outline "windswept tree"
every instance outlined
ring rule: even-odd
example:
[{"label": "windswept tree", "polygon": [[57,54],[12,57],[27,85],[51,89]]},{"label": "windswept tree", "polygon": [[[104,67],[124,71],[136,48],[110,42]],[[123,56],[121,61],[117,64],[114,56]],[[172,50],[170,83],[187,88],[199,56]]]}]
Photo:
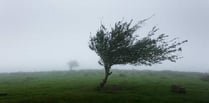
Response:
[{"label": "windswept tree", "polygon": [[157,35],[155,35],[158,30],[159,30],[156,26],[152,28],[152,30],[145,37],[141,37],[139,38],[135,33],[138,29],[142,27],[142,24],[148,19],[143,19],[145,20],[140,21],[134,25],[132,25],[133,19],[129,22],[119,21],[115,23],[114,27],[111,28],[110,31],[102,24],[98,31],[97,31],[95,36],[90,36],[89,48],[94,51],[96,52],[96,53],[100,58],[101,59],[97,62],[101,65],[104,66],[105,72],[105,76],[101,83],[99,84],[98,89],[99,89],[103,88],[106,83],[108,78],[112,73],[110,70],[113,65],[124,64],[142,65],[146,65],[150,66],[157,63],[162,63],[162,61],[168,60],[172,62],[177,62],[175,61],[182,57],[178,56],[178,52],[182,51],[180,45],[188,41],[186,40],[179,42],[177,42],[177,38],[172,39],[170,40],[166,40],[168,36],[168,35],[163,34]]},{"label": "windswept tree", "polygon": [[72,60],[69,62],[68,63],[68,64],[71,71],[72,69],[79,66],[79,64],[76,60]]}]

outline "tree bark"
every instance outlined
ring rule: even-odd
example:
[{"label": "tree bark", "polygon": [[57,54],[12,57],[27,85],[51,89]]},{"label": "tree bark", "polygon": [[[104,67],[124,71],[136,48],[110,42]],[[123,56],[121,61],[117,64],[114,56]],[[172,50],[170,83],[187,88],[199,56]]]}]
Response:
[{"label": "tree bark", "polygon": [[104,88],[104,87],[107,82],[108,78],[112,73],[111,71],[110,73],[110,68],[112,67],[109,66],[105,66],[105,76],[101,83],[99,85],[97,89],[100,90],[103,88]]}]

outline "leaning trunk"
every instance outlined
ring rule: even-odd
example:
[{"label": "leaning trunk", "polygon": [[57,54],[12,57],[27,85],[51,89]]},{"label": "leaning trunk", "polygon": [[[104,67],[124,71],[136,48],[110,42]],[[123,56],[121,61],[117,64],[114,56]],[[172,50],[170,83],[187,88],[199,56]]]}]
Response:
[{"label": "leaning trunk", "polygon": [[100,89],[104,87],[104,86],[107,82],[108,77],[109,75],[105,73],[105,77],[104,78],[100,84],[99,87]]},{"label": "leaning trunk", "polygon": [[110,68],[112,67],[106,66],[105,67],[105,76],[101,83],[99,85],[97,89],[99,90],[103,88],[107,82],[109,75],[111,75],[112,72],[110,72]]}]

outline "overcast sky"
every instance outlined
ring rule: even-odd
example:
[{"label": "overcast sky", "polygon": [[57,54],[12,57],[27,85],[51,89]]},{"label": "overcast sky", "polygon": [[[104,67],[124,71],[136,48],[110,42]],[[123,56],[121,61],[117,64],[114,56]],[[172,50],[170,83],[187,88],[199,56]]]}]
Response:
[{"label": "overcast sky", "polygon": [[[146,22],[143,28],[137,32],[139,36],[144,36],[153,26],[157,26],[161,29],[157,33],[165,33],[173,37],[178,37],[182,40],[189,40],[189,42],[183,45],[183,52],[181,53],[184,58],[175,63],[165,62],[159,65],[154,65],[151,67],[134,67],[137,69],[151,69],[155,70],[164,69],[169,70],[192,71],[209,72],[209,19],[209,0],[0,0],[0,72],[32,71],[49,70],[67,70],[68,66],[65,64],[70,60],[76,60],[80,63],[80,68],[94,68],[102,69],[102,67],[97,64],[99,57],[92,51],[88,47],[89,35],[94,35],[102,22],[104,24],[109,27],[119,20],[129,20],[133,19],[135,23],[140,20],[155,15],[153,18]],[[133,67],[125,66],[128,68],[135,68]],[[116,69],[120,67],[112,67]]]}]

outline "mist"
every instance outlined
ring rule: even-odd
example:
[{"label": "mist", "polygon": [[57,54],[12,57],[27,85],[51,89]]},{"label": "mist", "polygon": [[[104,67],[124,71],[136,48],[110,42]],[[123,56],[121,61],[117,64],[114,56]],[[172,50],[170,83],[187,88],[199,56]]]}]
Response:
[{"label": "mist", "polygon": [[119,20],[123,20],[128,21],[132,19],[136,22],[154,15],[151,19],[146,22],[143,27],[137,32],[139,36],[144,36],[155,26],[160,27],[159,34],[163,33],[167,34],[171,37],[178,37],[182,40],[188,40],[189,42],[183,45],[183,50],[181,54],[184,57],[175,63],[167,62],[167,61],[160,64],[153,65],[152,67],[123,65],[121,66],[115,66],[112,68],[133,69],[143,70],[141,69],[162,70],[189,71],[200,72],[209,72],[209,65],[208,60],[209,54],[209,40],[209,19],[209,0],[155,0],[84,0],[29,0],[1,0],[0,3],[0,72],[37,71],[64,70],[69,70],[67,63],[71,60],[77,60],[80,66],[76,69],[102,69],[103,67],[98,64],[99,57],[94,52],[89,49],[88,44],[90,35],[95,35],[101,23],[109,27]]}]

